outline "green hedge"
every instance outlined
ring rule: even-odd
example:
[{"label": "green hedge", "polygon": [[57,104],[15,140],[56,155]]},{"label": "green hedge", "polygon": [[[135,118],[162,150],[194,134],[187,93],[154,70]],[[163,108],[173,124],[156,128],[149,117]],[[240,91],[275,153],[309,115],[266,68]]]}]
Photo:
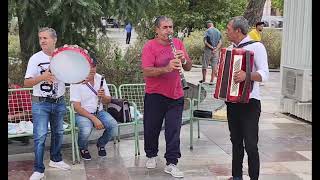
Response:
[{"label": "green hedge", "polygon": [[[141,68],[141,50],[143,46],[144,42],[142,41],[138,41],[133,45],[129,47],[126,53],[123,53],[117,44],[110,44],[108,39],[105,36],[100,39],[97,42],[98,51],[95,54],[97,58],[98,62],[97,72],[105,75],[107,83],[112,83],[118,85],[125,83],[142,83],[143,81],[142,73]],[[9,56],[17,58],[18,59],[14,59],[10,58],[10,62],[8,66],[8,76],[11,80],[13,82],[23,86],[24,75],[26,70],[23,66],[21,62],[17,57],[19,57],[20,52],[18,44],[15,42],[19,42],[17,36],[10,36],[8,46],[9,44]]]},{"label": "green hedge", "polygon": [[[96,53],[99,63],[98,70],[97,68],[98,73],[104,74],[108,83],[112,83],[118,85],[125,83],[139,83],[143,82],[143,78],[141,70],[141,50],[146,40],[139,39],[135,44],[130,46],[125,54],[120,49],[117,45],[110,45],[108,38],[103,38],[98,41],[97,45],[99,50]],[[268,56],[269,68],[278,68],[280,67],[282,31],[273,29],[264,29],[262,37],[262,42],[265,46],[267,50]],[[196,30],[188,37],[184,38],[184,43],[190,57],[193,61],[193,64],[201,65],[201,60],[204,46],[203,41],[204,30]],[[13,60],[13,63],[9,63],[8,70],[8,77],[14,82],[22,85],[24,77],[25,69],[18,60]],[[8,56],[18,58],[20,54],[19,36],[9,35],[8,50]],[[227,40],[223,31],[222,30],[223,42],[223,48],[230,44]]]},{"label": "green hedge", "polygon": [[267,52],[268,56],[268,60],[269,68],[274,69],[278,69],[280,66],[281,54],[282,30],[276,29],[268,29],[266,28],[263,30],[261,42],[265,45]]},{"label": "green hedge", "polygon": [[[281,30],[275,29],[266,29],[266,27],[263,31],[262,38],[261,42],[265,45],[267,51],[268,57],[269,68],[274,69],[276,69],[280,67],[281,52],[281,46],[282,34]],[[201,65],[201,61],[204,45],[203,41],[204,31],[197,30],[193,32],[192,32],[190,36],[185,38],[184,41],[187,51],[189,55],[192,59],[193,60],[193,64]],[[222,36],[223,40],[223,46],[221,47],[226,47],[231,44],[230,43],[227,39],[224,31],[221,31]]]},{"label": "green hedge", "polygon": [[204,35],[204,31],[196,30],[192,32],[189,37],[184,38],[184,44],[189,55],[193,62],[193,64],[201,64],[201,60],[203,52],[204,45],[203,40]]},{"label": "green hedge", "polygon": [[143,80],[141,68],[141,50],[143,46],[143,41],[138,41],[132,46],[130,46],[124,54],[121,50],[118,45],[110,45],[107,40],[101,39],[99,42],[100,50],[96,54],[98,58],[98,62],[99,64],[97,68],[97,72],[105,75],[107,83],[111,83],[117,85],[128,83],[143,83]]}]

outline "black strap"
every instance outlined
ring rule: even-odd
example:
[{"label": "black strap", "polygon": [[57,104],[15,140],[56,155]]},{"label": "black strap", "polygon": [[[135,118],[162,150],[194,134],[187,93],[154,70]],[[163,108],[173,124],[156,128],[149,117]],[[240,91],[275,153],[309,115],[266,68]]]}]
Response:
[{"label": "black strap", "polygon": [[46,62],[44,63],[39,63],[38,66],[45,65],[46,64],[50,64],[50,62]]},{"label": "black strap", "polygon": [[245,100],[245,99],[247,92],[248,91],[250,87],[251,77],[251,73],[252,69],[251,71],[250,60],[250,51],[246,51],[245,53],[246,63],[246,76],[243,89],[242,94],[240,98],[240,102],[243,103],[247,102]]},{"label": "black strap", "polygon": [[252,44],[257,42],[259,41],[250,41],[243,43],[237,46],[233,46],[236,48],[241,48],[250,44]]},{"label": "black strap", "polygon": [[88,84],[90,83],[86,83],[86,84],[92,91],[96,96],[97,94],[97,93],[94,88],[90,85]]},{"label": "black strap", "polygon": [[[88,83],[85,84],[92,90],[92,92],[96,95],[97,95],[97,91]],[[104,76],[101,77],[100,88],[104,85],[103,84]]]}]

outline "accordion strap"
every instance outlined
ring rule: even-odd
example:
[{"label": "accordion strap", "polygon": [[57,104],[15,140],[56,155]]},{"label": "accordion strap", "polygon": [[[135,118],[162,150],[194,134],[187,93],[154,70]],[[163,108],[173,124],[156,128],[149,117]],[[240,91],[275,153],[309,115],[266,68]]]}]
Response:
[{"label": "accordion strap", "polygon": [[251,78],[251,74],[250,57],[250,51],[246,51],[245,55],[246,59],[246,76],[243,89],[242,94],[240,98],[240,103],[246,103],[245,100],[246,94],[248,93],[250,86]]}]

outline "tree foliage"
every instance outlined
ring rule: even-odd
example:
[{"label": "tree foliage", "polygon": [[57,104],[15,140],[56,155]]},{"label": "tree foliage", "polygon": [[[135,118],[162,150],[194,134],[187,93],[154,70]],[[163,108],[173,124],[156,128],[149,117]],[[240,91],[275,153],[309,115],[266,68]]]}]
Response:
[{"label": "tree foliage", "polygon": [[285,0],[272,0],[271,2],[271,6],[274,8],[278,9],[281,13],[283,13],[284,1]]},{"label": "tree foliage", "polygon": [[144,5],[157,4],[158,0],[149,0],[145,1],[141,0],[9,0],[9,7],[8,17],[17,16],[19,24],[19,31],[22,59],[25,63],[32,54],[40,49],[37,35],[39,27],[47,26],[52,27],[57,31],[58,37],[58,46],[65,44],[77,44],[83,47],[91,49],[94,51],[97,37],[97,28],[99,28],[101,16],[116,16],[123,19],[133,20],[133,21],[138,22],[139,18],[145,16]]},{"label": "tree foliage", "polygon": [[159,2],[157,7],[153,4],[149,4],[146,10],[146,16],[140,23],[140,29],[139,33],[143,34],[148,38],[152,38],[153,30],[152,24],[155,17],[161,15],[165,15],[172,18],[174,22],[175,31],[181,30],[187,27],[191,30],[198,29],[204,29],[206,24],[204,23],[209,19],[215,22],[215,26],[219,29],[225,29],[227,23],[230,18],[234,16],[238,16],[243,14],[247,5],[247,0],[183,0],[173,0],[169,1],[163,1]]},{"label": "tree foliage", "polygon": [[162,7],[163,11],[162,13],[167,14],[174,19],[177,27],[191,27],[196,29],[200,29],[205,28],[206,24],[204,23],[209,19],[213,21],[217,24],[222,24],[227,22],[231,17],[243,14],[246,4],[246,0],[223,0],[225,1],[219,0],[184,0],[186,1],[178,0],[174,0],[170,3],[168,8]]}]

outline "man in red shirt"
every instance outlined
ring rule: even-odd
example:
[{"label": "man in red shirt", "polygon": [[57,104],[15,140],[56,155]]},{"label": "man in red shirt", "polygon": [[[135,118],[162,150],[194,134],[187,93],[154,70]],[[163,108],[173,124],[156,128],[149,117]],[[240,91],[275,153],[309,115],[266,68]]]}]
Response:
[{"label": "man in red shirt", "polygon": [[158,140],[164,118],[165,120],[165,130],[166,150],[165,157],[167,162],[164,171],[172,175],[172,176],[182,178],[184,174],[176,166],[181,155],[180,150],[180,130],[182,122],[182,116],[184,101],[184,96],[179,69],[190,70],[192,66],[192,62],[187,53],[181,40],[174,38],[173,41],[176,51],[171,48],[168,36],[173,34],[173,20],[164,16],[159,16],[155,21],[155,25],[156,37],[145,44],[142,53],[142,68],[146,85],[145,89],[144,108],[144,149],[148,158],[145,166],[149,169],[156,168],[156,157],[158,153]]}]

